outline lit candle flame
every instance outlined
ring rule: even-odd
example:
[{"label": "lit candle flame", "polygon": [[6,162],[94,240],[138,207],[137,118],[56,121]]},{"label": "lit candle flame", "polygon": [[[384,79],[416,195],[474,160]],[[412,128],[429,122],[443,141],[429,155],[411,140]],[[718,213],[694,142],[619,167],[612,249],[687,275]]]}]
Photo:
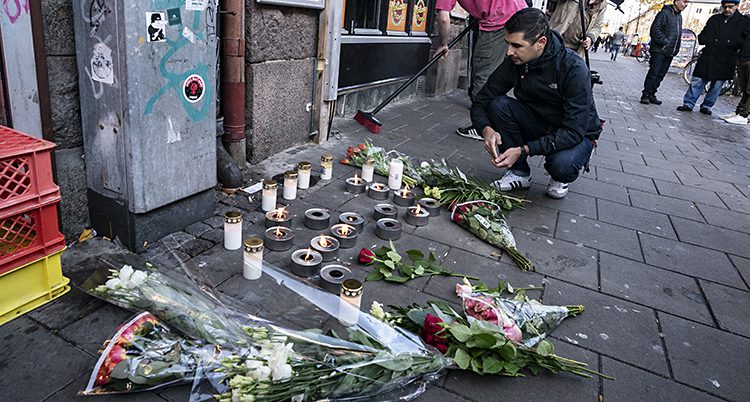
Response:
[{"label": "lit candle flame", "polygon": [[373,188],[377,190],[382,190],[383,188],[382,184],[378,183],[376,183],[372,185],[372,189]]},{"label": "lit candle flame", "polygon": [[422,211],[421,205],[419,204],[418,203],[414,209],[413,207],[413,211],[414,215],[420,215]]},{"label": "lit candle flame", "polygon": [[346,217],[347,221],[352,222],[356,221],[356,217],[351,215]]},{"label": "lit candle flame", "polygon": [[280,228],[281,227],[277,227],[274,233],[274,235],[278,238],[283,237],[283,233]]},{"label": "lit candle flame", "polygon": [[340,227],[339,232],[342,235],[340,236],[346,237],[350,234],[351,230],[351,226],[345,224]]},{"label": "lit candle flame", "polygon": [[275,218],[280,221],[282,221],[284,217],[285,213],[285,207],[283,207],[275,210]]},{"label": "lit candle flame", "polygon": [[311,248],[308,248],[307,251],[306,255],[303,258],[304,261],[311,261],[313,258],[311,252],[312,252]]},{"label": "lit candle flame", "polygon": [[319,242],[318,242],[321,247],[325,248],[329,247],[330,243],[330,241],[324,236],[326,235],[320,235],[319,238]]},{"label": "lit candle flame", "polygon": [[352,183],[355,184],[360,184],[361,180],[358,176],[356,172],[352,180]]},{"label": "lit candle flame", "polygon": [[402,192],[402,196],[405,197],[409,195],[409,186],[410,185],[406,184]]}]

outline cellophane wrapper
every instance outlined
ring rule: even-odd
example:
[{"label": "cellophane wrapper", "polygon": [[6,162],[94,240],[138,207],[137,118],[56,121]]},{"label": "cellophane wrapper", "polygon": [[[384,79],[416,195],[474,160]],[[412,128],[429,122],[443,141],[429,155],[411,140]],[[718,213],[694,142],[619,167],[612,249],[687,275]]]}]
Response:
[{"label": "cellophane wrapper", "polygon": [[[374,400],[413,399],[422,393],[428,383],[437,379],[450,362],[414,335],[401,329],[391,327],[361,311],[355,326],[343,327],[338,320],[340,298],[315,286],[315,280],[302,280],[268,263],[263,263],[263,274],[259,280],[249,281],[242,277],[242,262],[199,267],[190,262],[170,268],[150,266],[139,256],[102,259],[102,266],[82,284],[82,288],[98,298],[136,312],[147,311],[158,320],[162,335],[161,341],[169,342],[190,360],[184,371],[149,383],[147,387],[140,386],[100,388],[99,392],[130,392],[183,382],[193,382],[191,401],[218,399],[227,401],[274,400]],[[211,279],[220,285],[215,287]]]}]

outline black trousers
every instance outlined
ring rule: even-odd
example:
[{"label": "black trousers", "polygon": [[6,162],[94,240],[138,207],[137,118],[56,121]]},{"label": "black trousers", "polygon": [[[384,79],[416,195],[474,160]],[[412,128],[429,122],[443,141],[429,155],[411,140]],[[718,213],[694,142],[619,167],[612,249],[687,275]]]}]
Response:
[{"label": "black trousers", "polygon": [[650,96],[655,96],[659,86],[667,73],[673,58],[674,57],[668,57],[662,53],[652,53],[649,64],[649,68],[644,83],[643,93]]}]

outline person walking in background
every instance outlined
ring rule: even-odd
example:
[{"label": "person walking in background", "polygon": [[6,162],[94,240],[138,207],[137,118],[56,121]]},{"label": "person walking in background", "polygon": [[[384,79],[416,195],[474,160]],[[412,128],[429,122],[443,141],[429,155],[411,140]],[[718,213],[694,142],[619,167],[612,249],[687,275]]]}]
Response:
[{"label": "person walking in background", "polygon": [[620,47],[624,40],[624,35],[622,26],[612,35],[611,42],[611,52],[610,58],[612,61],[616,61],[617,56],[619,52]]},{"label": "person walking in background", "polygon": [[[557,2],[550,2],[550,28],[557,31],[563,36],[565,47],[573,50],[583,57],[586,50],[590,48],[601,32],[601,27],[606,9],[607,5],[606,0],[560,0]],[[579,1],[585,1],[584,12],[584,24],[587,30],[582,33],[582,25],[579,5]]]},{"label": "person walking in background", "polygon": [[592,47],[592,50],[595,54],[602,43],[603,42],[603,38],[600,36],[598,36]]},{"label": "person walking in background", "polygon": [[744,15],[744,20],[745,28],[743,32],[743,41],[737,66],[737,75],[735,81],[735,87],[742,91],[742,97],[737,106],[735,112],[720,117],[728,123],[742,125],[748,124],[748,117],[750,114],[750,17]]},{"label": "person walking in background", "polygon": [[[459,4],[472,16],[479,20],[479,30],[472,58],[471,80],[472,90],[470,98],[474,98],[484,85],[489,77],[504,59],[508,46],[504,38],[505,34],[504,26],[508,19],[518,11],[527,7],[525,0],[458,0]],[[447,45],[450,39],[450,11],[455,7],[457,0],[437,0],[435,6],[437,13],[437,21],[439,44],[436,54],[448,49]],[[472,125],[457,128],[457,133],[464,137],[477,140],[483,140],[483,138]]]},{"label": "person walking in background", "polygon": [[739,49],[742,45],[742,34],[744,30],[744,16],[737,11],[739,0],[723,0],[721,4],[721,13],[711,16],[698,37],[699,44],[705,45],[699,57],[694,70],[690,85],[683,99],[683,105],[677,107],[678,111],[691,112],[706,85],[711,83],[700,107],[700,112],[708,115],[712,114],[711,108],[715,104],[725,80],[731,79],[733,77]]},{"label": "person walking in background", "polygon": [[680,14],[686,7],[689,0],[674,0],[673,4],[664,6],[655,17],[650,29],[650,52],[649,69],[646,75],[640,103],[645,104],[654,104],[658,105],[662,103],[655,95],[670,66],[673,58],[678,52],[680,47],[682,26],[682,18]]},{"label": "person walking in background", "polygon": [[609,53],[610,51],[611,42],[612,38],[611,34],[607,33],[604,39],[604,48],[605,52]]}]

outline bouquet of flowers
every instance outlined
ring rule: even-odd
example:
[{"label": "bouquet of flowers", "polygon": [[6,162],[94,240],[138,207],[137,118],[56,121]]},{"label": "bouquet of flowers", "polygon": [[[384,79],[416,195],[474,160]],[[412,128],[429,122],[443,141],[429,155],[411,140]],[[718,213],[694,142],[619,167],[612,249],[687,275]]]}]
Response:
[{"label": "bouquet of flowers", "polygon": [[[374,398],[385,393],[396,393],[399,397],[410,390],[405,386],[432,381],[447,364],[445,358],[430,352],[411,334],[388,326],[364,313],[360,315],[358,325],[349,329],[348,340],[322,334],[319,329],[301,331],[280,326],[242,310],[240,302],[224,303],[221,296],[194,272],[183,266],[191,282],[171,273],[161,272],[150,266],[143,271],[126,264],[123,268],[94,273],[84,284],[85,289],[96,296],[125,308],[136,310],[148,308],[157,320],[140,336],[138,346],[123,354],[118,340],[132,325],[128,324],[115,336],[113,346],[105,351],[92,377],[108,378],[109,382],[92,385],[103,392],[126,392],[144,389],[140,384],[147,384],[150,388],[195,378],[192,400],[216,399],[229,401],[260,400],[313,400],[331,398]],[[335,315],[339,305],[339,297],[299,282],[271,265],[265,265],[264,270],[273,281],[266,280],[262,286],[284,286],[306,299],[318,303],[315,307]],[[170,332],[171,327],[180,333]],[[417,395],[423,388],[417,387]]]},{"label": "bouquet of flowers", "polygon": [[[374,301],[371,311],[372,315],[392,325],[399,326],[420,335],[425,342],[437,348],[440,352],[453,359],[453,366],[463,370],[471,370],[479,374],[495,374],[507,376],[523,376],[522,370],[527,370],[535,375],[545,369],[553,373],[566,372],[589,378],[594,375],[611,378],[588,368],[584,363],[558,356],[552,343],[542,338],[565,317],[583,311],[582,306],[544,306],[535,301],[526,300],[524,295],[518,300],[505,299],[493,293],[473,292],[469,283],[457,285],[457,290],[464,302],[464,311],[457,312],[445,302],[433,302],[426,306],[414,305],[405,307],[391,306],[392,312],[385,312],[382,305]],[[494,314],[485,314],[488,310]]]},{"label": "bouquet of flowers", "polygon": [[459,204],[454,204],[451,214],[451,220],[457,223],[491,245],[504,249],[518,266],[524,271],[534,271],[533,263],[520,252],[516,247],[516,243],[513,235],[502,213],[502,209],[497,205],[488,201],[472,201]]},{"label": "bouquet of flowers", "polygon": [[403,177],[403,182],[408,186],[413,187],[421,180],[417,171],[411,161],[410,157],[394,150],[387,152],[382,148],[376,147],[369,140],[364,143],[359,144],[355,147],[349,146],[346,151],[346,157],[339,162],[343,164],[358,167],[362,167],[364,163],[367,159],[374,159],[374,169],[377,174],[387,177],[389,174],[390,160],[396,158],[401,160],[404,166]]},{"label": "bouquet of flowers", "polygon": [[407,250],[406,254],[411,262],[410,264],[398,253],[392,241],[389,241],[389,245],[381,247],[374,251],[367,248],[362,248],[357,259],[361,264],[368,265],[373,264],[373,270],[366,277],[366,281],[376,281],[383,280],[401,283],[420,277],[436,275],[441,276],[452,276],[468,278],[477,280],[477,278],[454,272],[443,265],[439,263],[435,256],[431,251],[426,257],[422,251],[415,249]]}]

